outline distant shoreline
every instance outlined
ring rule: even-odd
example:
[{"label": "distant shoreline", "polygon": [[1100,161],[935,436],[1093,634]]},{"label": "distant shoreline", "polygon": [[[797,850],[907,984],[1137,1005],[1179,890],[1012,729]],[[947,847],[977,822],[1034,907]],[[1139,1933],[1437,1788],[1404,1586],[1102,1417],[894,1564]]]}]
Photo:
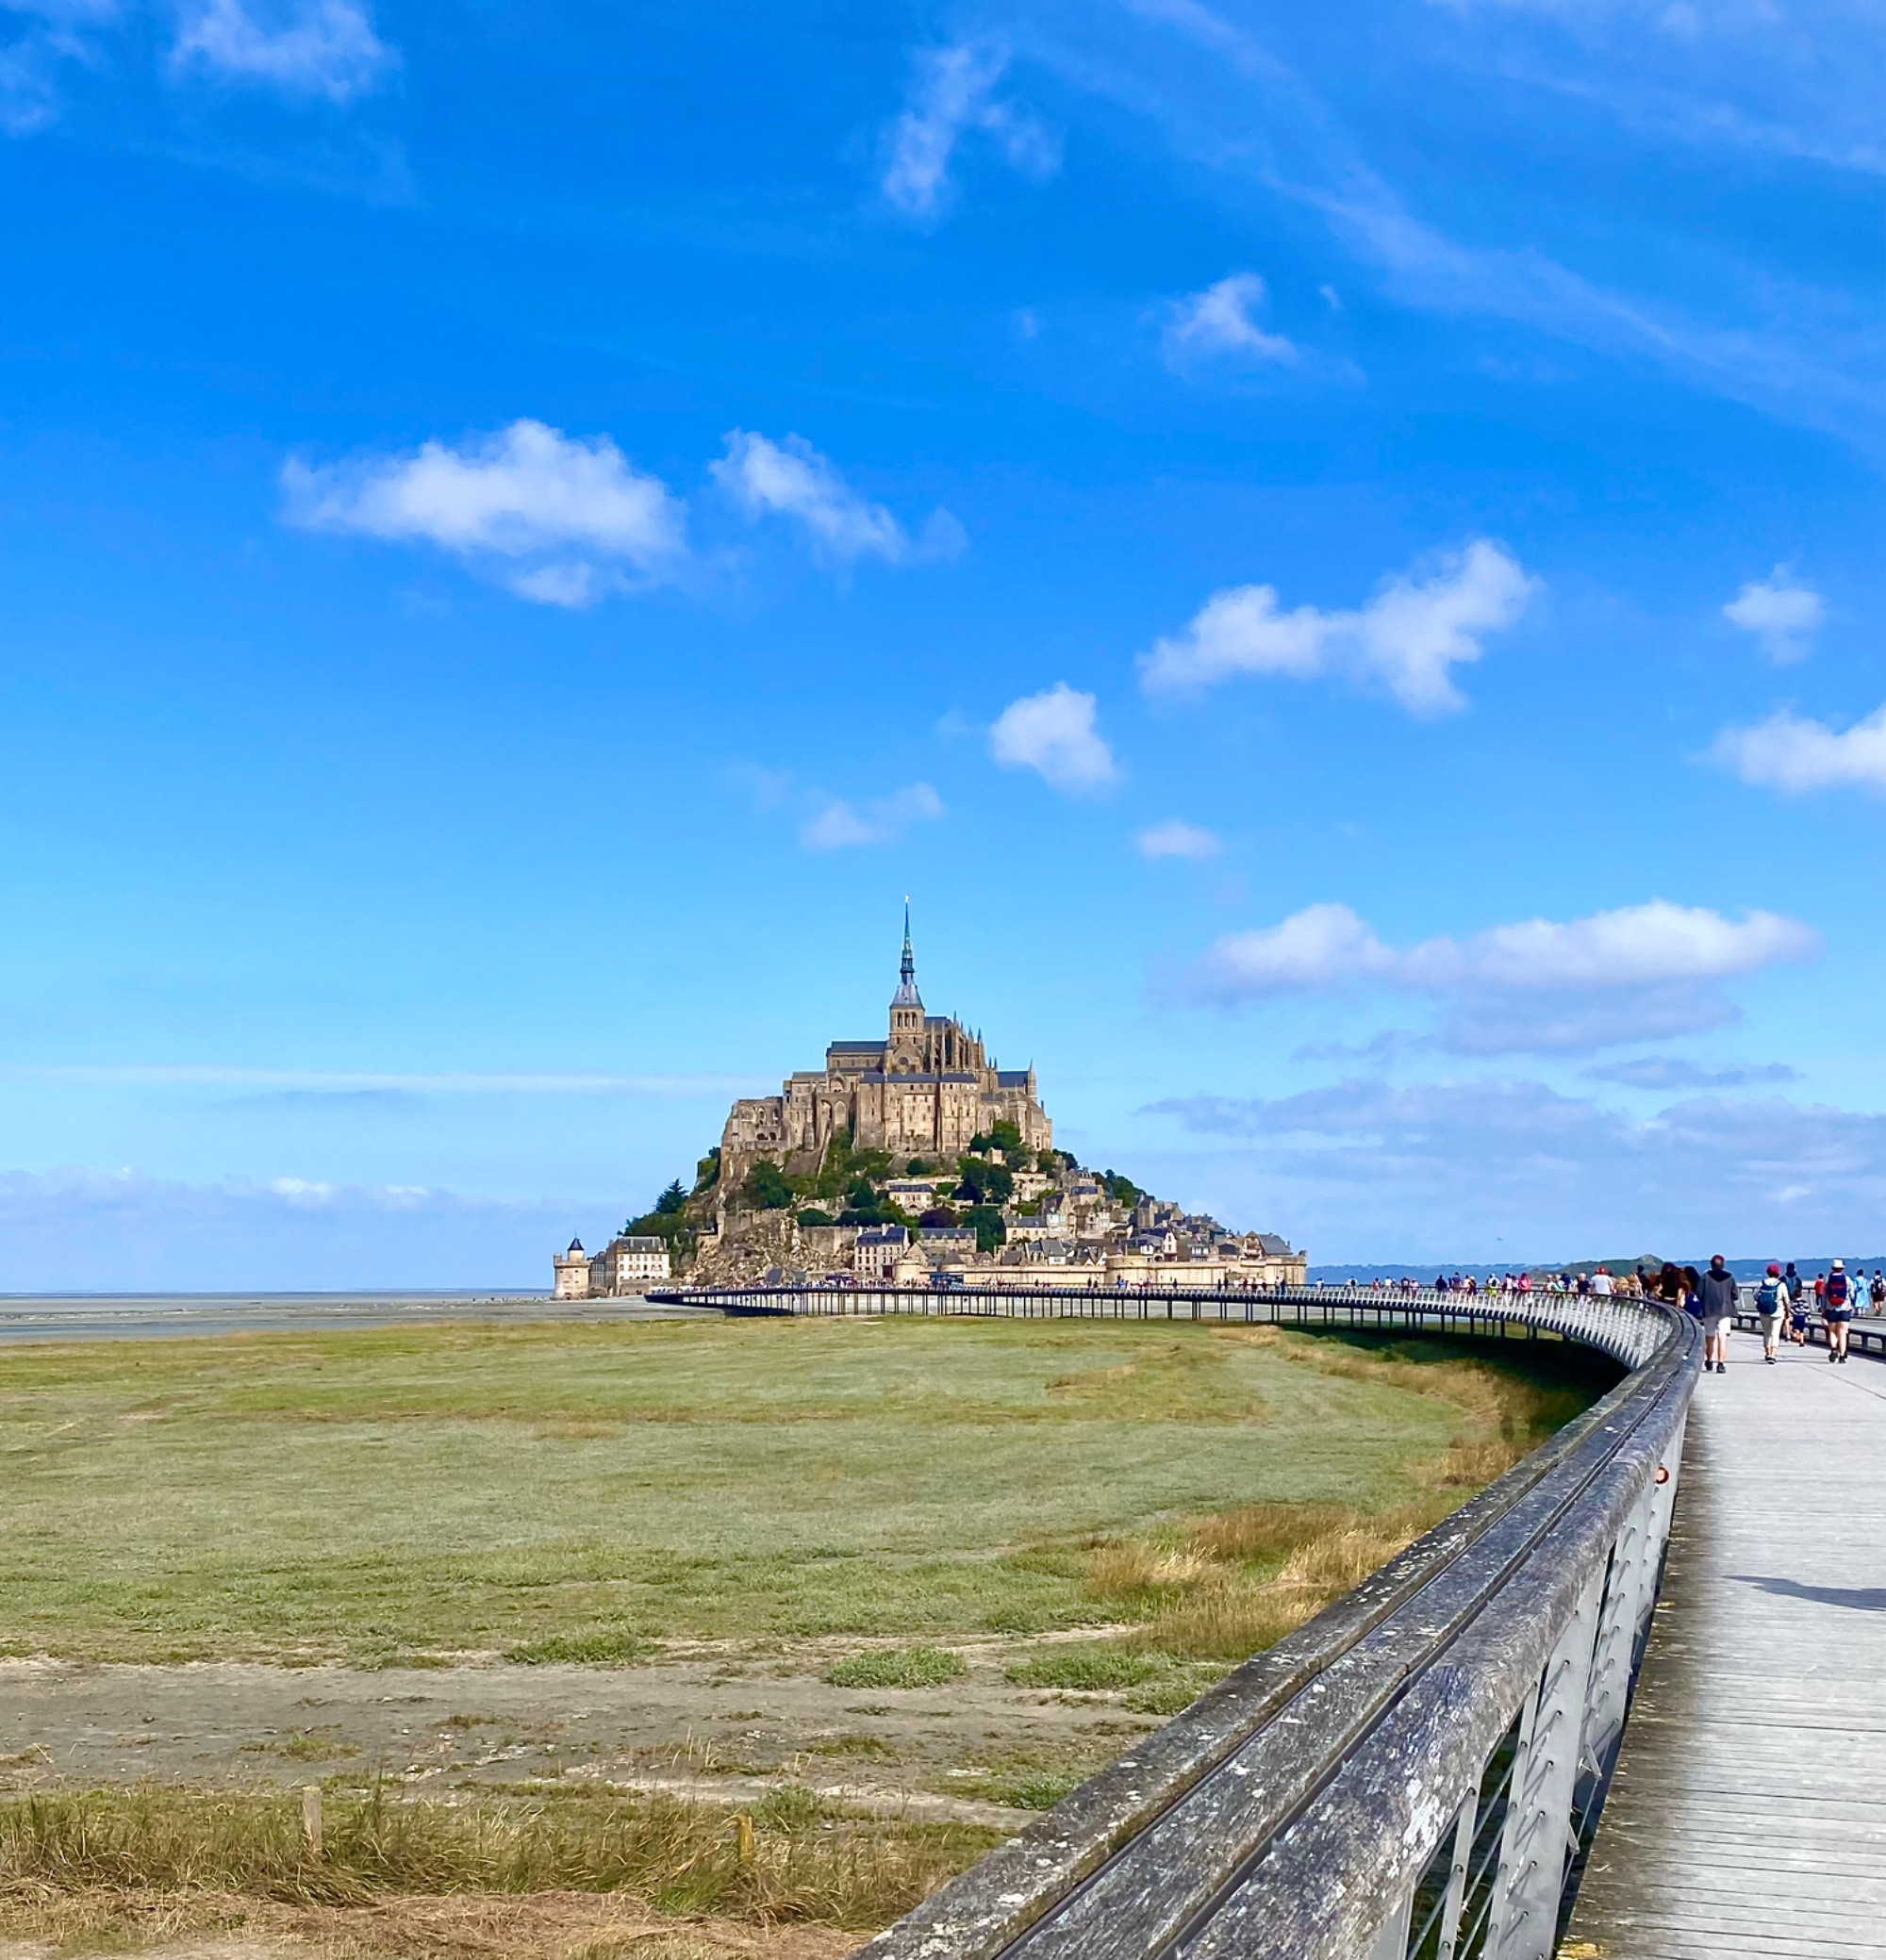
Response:
[{"label": "distant shoreline", "polygon": [[471,1320],[498,1325],[555,1321],[684,1318],[704,1309],[653,1307],[636,1297],[557,1302],[545,1291],[476,1292],[469,1290],[349,1292],[274,1293],[263,1292],[0,1294],[0,1345],[43,1342],[195,1337],[252,1333],[312,1331],[326,1328],[382,1328]]}]

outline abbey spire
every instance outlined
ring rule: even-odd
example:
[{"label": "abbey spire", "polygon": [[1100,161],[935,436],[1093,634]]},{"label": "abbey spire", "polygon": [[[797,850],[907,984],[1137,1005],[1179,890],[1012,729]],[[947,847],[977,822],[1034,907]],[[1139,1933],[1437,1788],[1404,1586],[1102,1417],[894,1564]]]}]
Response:
[{"label": "abbey spire", "polygon": [[925,1012],[915,980],[915,967],[909,922],[909,902],[906,897],[904,934],[900,967],[900,983],[890,1005],[888,1039],[883,1066],[887,1070],[904,1074],[921,1072],[925,1067]]},{"label": "abbey spire", "polygon": [[923,1004],[916,983],[914,955],[911,934],[909,900],[906,896],[904,906],[904,927],[900,967],[900,984],[892,1001],[893,1008],[914,1008],[921,1012]]}]

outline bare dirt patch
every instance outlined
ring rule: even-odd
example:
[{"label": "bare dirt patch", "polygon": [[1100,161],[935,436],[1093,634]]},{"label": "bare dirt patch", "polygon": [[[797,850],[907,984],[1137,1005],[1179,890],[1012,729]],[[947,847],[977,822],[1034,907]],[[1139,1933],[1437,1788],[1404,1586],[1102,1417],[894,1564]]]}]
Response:
[{"label": "bare dirt patch", "polygon": [[34,1660],[0,1661],[0,1789],[15,1792],[156,1782],[210,1788],[398,1784],[416,1794],[473,1787],[586,1784],[742,1804],[786,1781],[844,1804],[890,1814],[1014,1824],[1021,1805],[1004,1803],[990,1756],[1025,1762],[1034,1773],[1070,1776],[1108,1759],[1156,1720],[1106,1694],[1078,1696],[1016,1685],[1005,1677],[1017,1656],[1062,1642],[1013,1641],[955,1648],[964,1675],[935,1688],[844,1688],[821,1679],[842,1650],[825,1643],[760,1656],[721,1651],[624,1668],[483,1666],[420,1670],[292,1669],[230,1662],[156,1667]]}]

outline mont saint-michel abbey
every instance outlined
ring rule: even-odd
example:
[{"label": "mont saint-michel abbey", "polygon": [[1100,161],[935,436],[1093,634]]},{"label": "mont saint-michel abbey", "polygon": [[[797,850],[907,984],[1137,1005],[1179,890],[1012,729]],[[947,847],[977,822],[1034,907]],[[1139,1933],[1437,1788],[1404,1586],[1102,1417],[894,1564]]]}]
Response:
[{"label": "mont saint-michel abbey", "polygon": [[776,1096],[739,1099],[733,1105],[722,1137],[721,1190],[732,1191],[759,1158],[769,1158],[790,1170],[815,1168],[834,1134],[849,1129],[855,1147],[889,1150],[895,1156],[952,1159],[1003,1118],[1015,1125],[1027,1147],[1038,1150],[1052,1145],[1051,1123],[1037,1100],[1034,1069],[1001,1070],[988,1060],[982,1038],[952,1017],[927,1014],[918,987],[907,909],[899,983],[890,1002],[885,1038],[833,1041],[827,1047],[824,1069],[793,1073]]}]

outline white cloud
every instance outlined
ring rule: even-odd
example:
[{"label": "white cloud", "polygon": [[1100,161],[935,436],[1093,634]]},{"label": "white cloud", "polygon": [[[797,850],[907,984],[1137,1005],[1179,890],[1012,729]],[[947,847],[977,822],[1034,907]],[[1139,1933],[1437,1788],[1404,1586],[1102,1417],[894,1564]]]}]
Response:
[{"label": "white cloud", "polygon": [[1724,978],[1747,973],[1777,962],[1811,958],[1820,951],[1820,936],[1798,922],[1766,911],[1751,911],[1736,921],[1713,911],[1657,899],[1562,923],[1540,919],[1493,928],[1461,943],[1440,938],[1414,948],[1407,956],[1410,976],[1416,985],[1467,981],[1498,988],[1616,987]]},{"label": "white cloud", "polygon": [[887,134],[887,159],[881,187],[886,200],[905,215],[921,220],[936,216],[948,203],[953,188],[950,174],[955,150],[965,131],[977,131],[991,136],[1015,168],[1032,176],[1049,175],[1058,166],[1058,146],[1051,132],[1024,110],[994,97],[994,89],[1010,64],[1007,49],[988,43],[966,43],[924,51],[917,59],[918,74],[908,107],[896,120]]},{"label": "white cloud", "polygon": [[1795,583],[1785,567],[1778,566],[1768,581],[1744,584],[1734,600],[1722,606],[1723,617],[1756,638],[1766,655],[1778,665],[1797,661],[1807,655],[1809,639],[1823,621],[1824,606],[1819,593]]},{"label": "white cloud", "polygon": [[375,34],[370,9],[358,0],[298,0],[298,4],[273,7],[252,0],[190,0],[182,10],[171,61],[175,69],[201,68],[225,78],[274,87],[290,94],[324,97],[338,106],[371,89],[399,63],[399,53]]},{"label": "white cloud", "polygon": [[1700,1030],[1734,1018],[1737,1012],[1718,983],[1778,963],[1812,959],[1821,950],[1820,936],[1794,919],[1757,910],[1734,920],[1712,911],[1655,900],[1563,922],[1540,919],[1492,928],[1463,940],[1442,935],[1401,949],[1388,946],[1349,907],[1337,903],[1312,904],[1271,927],[1224,935],[1183,976],[1174,991],[1180,998],[1231,1005],[1292,994],[1338,992],[1371,984],[1428,994],[1445,1004],[1441,1045],[1458,1053],[1580,1050]]},{"label": "white cloud", "polygon": [[1305,907],[1274,926],[1227,935],[1217,940],[1192,970],[1193,992],[1226,1004],[1299,991],[1321,991],[1350,985],[1360,978],[1386,978],[1397,958],[1349,906],[1326,901]]},{"label": "white cloud", "polygon": [[1225,355],[1284,363],[1296,362],[1299,351],[1289,338],[1262,330],[1252,316],[1266,302],[1265,281],[1253,272],[1233,274],[1174,304],[1164,338],[1167,363],[1180,368],[1198,356]]},{"label": "white cloud", "polygon": [[1199,860],[1216,855],[1223,848],[1220,840],[1211,832],[1174,818],[1143,830],[1137,835],[1136,843],[1141,855],[1150,861],[1170,858]]},{"label": "white cloud", "polygon": [[822,850],[891,842],[913,823],[941,819],[945,813],[940,798],[927,782],[918,782],[900,789],[886,798],[869,799],[859,804],[835,798],[801,829],[801,843],[808,849]]},{"label": "white cloud", "polygon": [[565,606],[586,605],[606,593],[676,574],[686,559],[682,507],[659,479],[635,470],[609,437],[572,438],[534,420],[520,420],[502,432],[456,450],[434,439],[410,455],[367,455],[326,469],[291,459],[282,470],[290,520],[313,529],[362,534],[393,541],[428,541],[472,562],[504,565],[504,581],[526,599]]},{"label": "white cloud", "polygon": [[710,466],[710,472],[750,521],[776,514],[800,524],[819,558],[843,566],[869,555],[894,564],[955,555],[967,543],[961,525],[945,510],[935,511],[920,538],[913,539],[884,506],[868,502],[848,486],[829,460],[800,436],[789,434],[780,445],[758,434],[736,430],[726,436],[727,454]]},{"label": "white cloud", "polygon": [[1723,731],[1712,747],[1712,757],[1749,782],[1797,794],[1814,790],[1857,786],[1886,796],[1886,704],[1844,731],[1782,710],[1755,726]]},{"label": "white cloud", "polygon": [[1014,700],[997,719],[990,731],[990,751],[1002,766],[1034,768],[1052,786],[1067,793],[1098,790],[1116,781],[1118,771],[1114,753],[1097,729],[1097,698],[1057,682],[1051,689]]},{"label": "white cloud", "polygon": [[1150,693],[1194,693],[1237,675],[1273,675],[1305,680],[1333,670],[1381,684],[1410,712],[1425,715],[1459,709],[1465,701],[1452,683],[1451,667],[1480,659],[1485,635],[1514,624],[1539,585],[1499,544],[1480,538],[1460,553],[1446,556],[1427,580],[1394,579],[1360,611],[1329,611],[1306,605],[1285,614],[1271,585],[1228,588],[1212,595],[1178,638],[1160,638],[1142,663],[1143,684]]},{"label": "white cloud", "polygon": [[1256,998],[1276,993],[1345,987],[1361,979],[1429,992],[1474,985],[1498,991],[1614,988],[1717,980],[1751,972],[1775,962],[1812,957],[1821,948],[1818,935],[1794,919],[1756,910],[1736,920],[1707,909],[1655,899],[1566,922],[1540,919],[1495,927],[1462,940],[1441,935],[1400,950],[1388,946],[1348,906],[1338,903],[1312,904],[1270,928],[1227,935],[1207,953],[1200,971],[1216,977],[1211,990],[1223,998]]}]

